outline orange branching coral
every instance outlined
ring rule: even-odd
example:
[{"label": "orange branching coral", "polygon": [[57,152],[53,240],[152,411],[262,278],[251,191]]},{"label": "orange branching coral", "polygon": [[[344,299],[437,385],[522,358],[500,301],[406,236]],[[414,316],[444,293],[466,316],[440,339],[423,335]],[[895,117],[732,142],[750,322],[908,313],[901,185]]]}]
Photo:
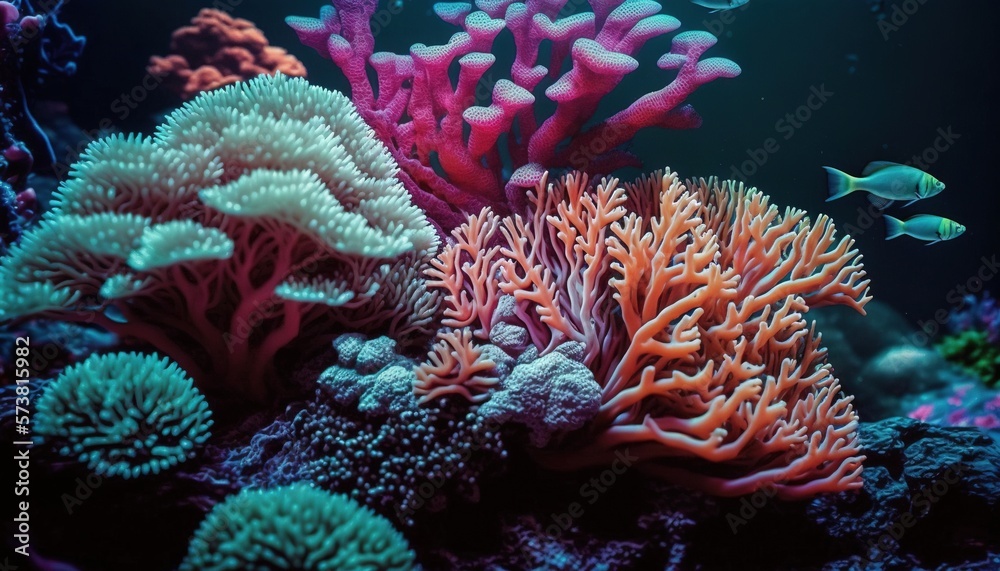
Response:
[{"label": "orange branching coral", "polygon": [[[819,337],[804,318],[809,308],[838,303],[863,311],[868,282],[850,236],[837,240],[832,222],[823,215],[813,225],[802,210],[787,209],[781,214],[760,191],[713,180],[682,183],[674,173],[656,173],[623,188],[613,179],[590,189],[585,178],[574,174],[550,186],[544,179],[535,189],[528,214],[498,221],[486,210],[455,231],[455,242],[439,254],[430,285],[446,290],[445,304],[455,327],[474,329],[482,340],[502,321],[528,330],[528,343],[544,355],[568,340],[585,344],[585,360],[603,390],[600,410],[587,426],[538,454],[547,465],[569,468],[606,464],[623,449],[640,458],[640,466],[670,480],[724,495],[738,495],[771,485],[780,497],[793,498],[860,487],[861,461],[854,408],[832,373]],[[498,226],[502,231],[506,247],[483,248]],[[500,315],[497,295],[513,297],[512,310]],[[471,258],[459,265],[459,251]],[[477,249],[485,253],[482,261],[473,257]]]},{"label": "orange branching coral", "polygon": [[420,397],[421,403],[449,394],[459,394],[474,403],[483,402],[488,396],[487,390],[499,381],[493,373],[494,363],[489,359],[483,357],[481,350],[472,344],[472,332],[468,329],[438,333],[439,340],[428,355],[428,361],[417,367],[416,372],[417,379],[414,384],[414,393]]},{"label": "orange branching coral", "polygon": [[147,69],[155,76],[164,78],[164,83],[184,100],[191,99],[199,93],[253,78],[262,74],[273,75],[279,71],[288,76],[305,77],[306,69],[299,60],[282,48],[270,46],[262,31],[256,28],[253,22],[232,16],[219,10],[204,8],[191,21],[191,25],[179,28],[172,34],[171,49],[172,54],[165,57],[153,56]]},{"label": "orange branching coral", "polygon": [[492,324],[492,316],[497,304],[497,282],[495,261],[500,250],[499,246],[490,244],[496,233],[499,221],[485,208],[478,216],[470,216],[467,223],[452,232],[457,241],[444,249],[439,256],[431,260],[431,267],[425,271],[430,284],[445,291],[453,302],[444,309],[443,326],[454,328],[463,328],[478,322],[480,326],[474,334],[481,339],[488,339],[488,329]]}]

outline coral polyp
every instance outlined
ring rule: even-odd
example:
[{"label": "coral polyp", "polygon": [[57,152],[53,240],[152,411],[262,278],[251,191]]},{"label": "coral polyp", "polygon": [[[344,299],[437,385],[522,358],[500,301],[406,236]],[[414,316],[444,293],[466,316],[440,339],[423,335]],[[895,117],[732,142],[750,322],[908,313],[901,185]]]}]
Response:
[{"label": "coral polyp", "polygon": [[36,431],[46,445],[56,450],[60,455],[77,460],[100,475],[124,478],[135,478],[165,471],[193,457],[210,436],[210,429],[213,423],[208,405],[191,380],[177,364],[158,356],[133,353],[93,355],[83,362],[68,368],[48,386],[38,403]]}]

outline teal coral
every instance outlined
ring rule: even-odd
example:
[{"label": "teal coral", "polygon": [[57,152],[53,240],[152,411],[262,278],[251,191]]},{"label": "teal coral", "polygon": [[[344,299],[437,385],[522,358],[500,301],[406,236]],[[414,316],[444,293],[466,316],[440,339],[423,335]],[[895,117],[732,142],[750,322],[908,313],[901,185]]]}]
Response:
[{"label": "teal coral", "polygon": [[940,353],[949,361],[976,375],[986,384],[992,387],[1000,387],[1000,347],[989,342],[989,332],[977,330],[968,330],[961,333],[944,337],[937,347]]},{"label": "teal coral", "polygon": [[38,404],[35,432],[64,456],[74,457],[100,475],[132,478],[152,474],[168,469],[193,456],[210,435],[211,413],[204,398],[193,385],[193,381],[174,363],[165,358],[129,353],[94,355],[85,361],[67,369],[47,387]]},{"label": "teal coral", "polygon": [[35,316],[94,323],[122,336],[139,339],[178,362],[205,389],[221,389],[262,402],[279,390],[277,358],[286,347],[306,351],[325,342],[337,324],[353,331],[380,332],[419,345],[432,334],[438,295],[428,292],[420,271],[438,247],[436,232],[396,178],[398,166],[344,95],[280,75],[263,77],[204,94],[169,115],[152,138],[116,135],[92,142],[53,197],[52,211],[0,260],[0,322]]},{"label": "teal coral", "polygon": [[294,484],[267,490],[245,490],[215,507],[204,520],[192,539],[187,556],[180,567],[181,571],[275,570],[279,569],[309,571],[404,571],[414,568],[414,556],[403,536],[385,519],[346,497],[314,488],[306,484]]}]

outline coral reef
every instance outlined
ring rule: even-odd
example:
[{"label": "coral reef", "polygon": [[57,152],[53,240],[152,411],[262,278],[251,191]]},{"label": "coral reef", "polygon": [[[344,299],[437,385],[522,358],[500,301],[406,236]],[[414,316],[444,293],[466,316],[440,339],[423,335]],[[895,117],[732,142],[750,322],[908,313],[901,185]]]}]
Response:
[{"label": "coral reef", "polygon": [[173,33],[170,46],[171,56],[152,56],[147,70],[155,76],[162,77],[166,86],[179,95],[182,100],[188,100],[203,92],[256,77],[262,74],[273,75],[278,72],[295,77],[306,77],[306,69],[300,61],[282,48],[271,46],[263,33],[251,21],[232,17],[224,11],[204,7],[188,26],[181,27]]},{"label": "coral reef", "polygon": [[93,355],[81,363],[68,368],[54,381],[48,385],[37,405],[37,418],[34,430],[47,446],[57,449],[62,456],[77,459],[100,475],[133,478],[164,471],[193,456],[210,435],[209,429],[213,424],[207,403],[184,372],[168,359],[131,353]]},{"label": "coral reef", "polygon": [[27,175],[33,166],[47,169],[54,161],[54,154],[46,137],[29,110],[26,92],[52,75],[72,75],[76,69],[76,62],[85,44],[85,38],[75,35],[69,27],[59,21],[57,13],[61,3],[44,5],[47,11],[37,11],[29,0],[15,0],[14,2],[0,1],[0,181],[13,185],[16,190],[23,190]]},{"label": "coral reef", "polygon": [[963,305],[952,312],[946,324],[947,329],[952,333],[960,333],[970,330],[983,331],[987,334],[988,342],[995,344],[1000,344],[1000,306],[988,292],[984,292],[982,296],[978,298],[969,294],[963,298]]},{"label": "coral reef", "polygon": [[940,390],[929,392],[906,400],[904,406],[907,411],[906,416],[923,422],[940,426],[976,427],[988,432],[1000,442],[1000,390],[983,387],[981,383],[971,382],[965,377],[958,377],[952,385]]},{"label": "coral reef", "polygon": [[[859,426],[866,453],[864,487],[854,493],[822,495],[806,502],[777,502],[771,487],[740,498],[711,497],[658,482],[630,469],[615,473],[607,467],[578,475],[511,474],[504,489],[492,491],[500,497],[476,514],[453,515],[454,521],[418,546],[421,562],[431,568],[464,571],[487,569],[528,569],[629,571],[639,569],[813,569],[829,571],[880,569],[994,569],[1000,561],[1000,523],[994,515],[1000,496],[1000,448],[976,429],[932,427],[909,419],[896,418]],[[783,541],[779,550],[767,543],[777,536]],[[484,521],[496,522],[484,533]]]},{"label": "coral reef", "polygon": [[75,72],[75,60],[79,57],[86,40],[74,34],[70,28],[58,20],[57,12],[62,3],[44,6],[49,12],[37,12],[29,0],[15,0],[14,2],[0,1],[0,254],[21,235],[23,224],[33,215],[32,209],[33,191],[27,187],[28,174],[34,169],[49,169],[54,161],[54,155],[48,139],[33,117],[28,104],[28,92],[52,75],[70,75]]},{"label": "coral reef", "polygon": [[343,493],[404,525],[413,525],[418,511],[426,507],[431,511],[443,509],[451,495],[473,500],[479,497],[479,480],[490,470],[496,470],[507,456],[498,427],[462,401],[436,400],[428,406],[419,406],[412,389],[416,380],[413,361],[396,354],[396,342],[386,336],[368,340],[357,334],[347,334],[336,339],[337,363],[322,374],[313,398],[290,404],[280,418],[257,432],[252,441],[209,452],[216,460],[200,478],[229,483],[234,487],[264,487],[306,480],[331,491]]},{"label": "coral reef", "polygon": [[[815,333],[803,317],[810,308],[839,303],[861,311],[868,298],[865,274],[850,236],[837,241],[831,220],[822,215],[812,224],[802,211],[787,208],[783,216],[760,191],[709,180],[681,182],[674,173],[658,173],[621,188],[613,178],[591,188],[585,175],[575,174],[549,185],[544,176],[529,195],[531,206],[524,214],[500,219],[487,208],[452,233],[455,241],[444,247],[428,272],[431,285],[444,291],[444,327],[469,330],[480,342],[495,342],[494,328],[523,345],[505,347],[509,355],[533,351],[545,356],[567,341],[583,344],[581,362],[591,370],[601,390],[600,408],[587,425],[537,454],[542,463],[562,469],[607,465],[624,451],[638,457],[643,468],[664,478],[724,495],[742,495],[772,484],[781,498],[794,498],[861,487],[861,455],[852,398],[844,395]],[[509,310],[499,311],[501,296],[514,298]],[[501,246],[481,248],[498,238]]]},{"label": "coral reef", "polygon": [[277,569],[365,571],[406,571],[414,569],[414,555],[403,536],[386,520],[343,496],[331,494],[303,483],[264,491],[246,490],[215,507],[199,528],[191,542],[187,556],[180,567],[180,571],[234,571],[252,569]]},{"label": "coral reef", "polygon": [[1000,307],[987,291],[980,298],[969,294],[963,298],[963,304],[949,315],[945,327],[949,334],[940,339],[936,345],[937,350],[949,361],[976,376],[989,386],[996,387],[1000,386]]},{"label": "coral reef", "polygon": [[989,386],[993,387],[1000,386],[1000,343],[991,340],[991,335],[987,331],[977,330],[968,330],[954,335],[949,335],[940,340],[936,346],[938,350],[944,358],[976,376]]},{"label": "coral reef", "polygon": [[419,272],[437,247],[437,235],[394,176],[397,166],[345,97],[279,73],[204,94],[170,115],[153,138],[115,135],[92,143],[54,198],[52,210],[0,262],[0,321],[34,315],[92,322],[127,338],[137,338],[176,360],[205,389],[225,389],[229,394],[263,401],[276,391],[275,358],[282,349],[294,343],[299,352],[326,343],[335,324],[350,330],[385,332],[404,343],[420,345],[431,333],[438,299],[426,289]]},{"label": "coral reef", "polygon": [[[634,57],[647,41],[679,29],[680,21],[661,13],[656,2],[591,1],[593,12],[581,11],[561,18],[567,0],[528,2],[478,0],[474,3],[437,2],[433,9],[442,20],[463,28],[444,45],[415,44],[406,56],[374,51],[374,39],[369,22],[377,7],[376,0],[334,0],[322,9],[319,18],[288,17],[287,21],[304,43],[339,66],[351,84],[353,102],[401,166],[400,177],[418,205],[446,229],[463,222],[462,212],[475,212],[488,205],[500,214],[520,212],[525,204],[524,189],[532,187],[546,170],[565,168],[605,174],[621,166],[638,164],[636,158],[620,148],[643,127],[689,128],[699,126],[701,119],[684,101],[699,87],[720,77],[736,77],[741,68],[725,58],[699,59],[717,40],[708,32],[685,32],[674,37],[672,49],[656,62],[661,70],[676,70],[676,76],[663,88],[644,95],[624,109],[588,128],[599,104],[639,63]],[[503,29],[510,30],[516,49],[509,79],[500,79],[491,86],[494,41]],[[555,104],[555,111],[545,118],[535,107],[542,93]],[[545,65],[539,62],[542,42],[551,43],[551,60]],[[448,70],[457,63],[460,69],[457,84],[452,83]],[[377,75],[377,89],[369,81],[370,71]]]}]

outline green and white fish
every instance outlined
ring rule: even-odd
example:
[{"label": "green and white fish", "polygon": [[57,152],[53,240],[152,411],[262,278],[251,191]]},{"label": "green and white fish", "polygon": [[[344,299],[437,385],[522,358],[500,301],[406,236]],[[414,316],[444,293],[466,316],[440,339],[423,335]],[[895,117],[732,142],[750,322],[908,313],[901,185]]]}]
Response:
[{"label": "green and white fish", "polygon": [[945,184],[929,174],[910,166],[884,161],[877,161],[868,164],[860,177],[854,177],[832,167],[822,167],[828,172],[829,195],[828,202],[842,197],[859,190],[868,192],[888,201],[909,200],[905,207],[918,200],[937,195],[945,189]]},{"label": "green and white fish", "polygon": [[713,9],[710,13],[728,10],[740,7],[748,3],[750,0],[691,0],[694,4]]},{"label": "green and white fish", "polygon": [[889,240],[905,235],[929,242],[928,245],[958,237],[966,231],[965,226],[952,220],[938,216],[922,214],[903,221],[888,215],[884,216],[886,223],[886,239]]}]

